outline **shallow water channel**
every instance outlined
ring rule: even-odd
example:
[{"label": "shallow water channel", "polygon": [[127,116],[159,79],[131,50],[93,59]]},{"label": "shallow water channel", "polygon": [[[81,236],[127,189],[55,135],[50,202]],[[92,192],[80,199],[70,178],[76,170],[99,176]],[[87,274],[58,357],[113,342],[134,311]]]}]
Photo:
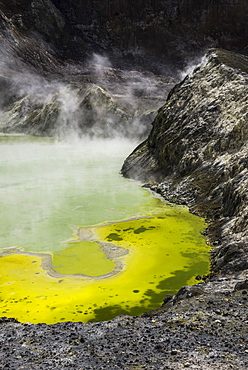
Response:
[{"label": "shallow water channel", "polygon": [[203,220],[189,213],[187,208],[170,204],[155,196],[135,182],[123,178],[118,174],[123,161],[137,144],[122,140],[82,141],[70,143],[20,136],[0,136],[0,201],[1,213],[0,238],[0,316],[13,317],[22,322],[40,323],[41,322],[50,324],[63,321],[83,321],[108,320],[119,314],[139,315],[146,311],[160,306],[166,294],[173,294],[182,286],[196,283],[195,277],[209,272],[209,247],[201,233],[205,226]]}]

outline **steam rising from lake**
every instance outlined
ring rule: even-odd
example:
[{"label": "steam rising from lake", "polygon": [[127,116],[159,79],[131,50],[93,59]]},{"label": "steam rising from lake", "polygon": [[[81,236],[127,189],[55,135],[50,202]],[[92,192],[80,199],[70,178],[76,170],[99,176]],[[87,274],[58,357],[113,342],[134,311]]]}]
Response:
[{"label": "steam rising from lake", "polygon": [[97,137],[120,138],[127,137],[141,140],[147,136],[151,128],[151,123],[159,107],[164,103],[167,94],[172,84],[172,80],[161,76],[155,76],[154,74],[131,70],[122,70],[113,68],[110,60],[105,56],[93,54],[92,58],[86,63],[74,69],[67,67],[71,74],[67,76],[69,83],[65,82],[61,79],[50,77],[46,78],[37,74],[18,60],[13,61],[10,56],[1,56],[0,71],[1,86],[0,91],[1,108],[0,117],[0,131],[11,133],[24,133],[41,136],[51,136],[65,139],[69,137]]}]

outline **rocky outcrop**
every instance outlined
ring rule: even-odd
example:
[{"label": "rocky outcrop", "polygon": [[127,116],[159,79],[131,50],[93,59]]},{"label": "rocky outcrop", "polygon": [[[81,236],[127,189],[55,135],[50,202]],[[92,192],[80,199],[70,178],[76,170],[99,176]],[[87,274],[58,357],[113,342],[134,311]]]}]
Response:
[{"label": "rocky outcrop", "polygon": [[248,109],[247,95],[248,91],[248,57],[220,50],[212,50],[198,67],[180,83],[172,89],[165,104],[160,110],[153,123],[153,128],[147,140],[141,144],[134,151],[125,161],[122,170],[124,176],[133,178],[150,183],[149,187],[160,193],[167,199],[174,202],[188,205],[193,212],[205,217],[210,224],[206,233],[214,247],[212,253],[212,264],[213,272],[231,273],[244,271],[248,269],[248,201],[247,197],[248,177],[248,119],[247,115]]},{"label": "rocky outcrop", "polygon": [[[11,73],[11,69],[22,71],[25,68],[41,75],[49,76],[52,74],[60,79],[64,72],[64,65],[55,54],[53,48],[48,46],[41,37],[36,37],[20,27],[18,27],[13,19],[9,19],[1,10],[1,2],[0,5],[0,45],[1,49],[0,62],[1,71],[5,72],[4,74],[7,78]],[[6,71],[2,69],[7,66],[9,67]]]}]

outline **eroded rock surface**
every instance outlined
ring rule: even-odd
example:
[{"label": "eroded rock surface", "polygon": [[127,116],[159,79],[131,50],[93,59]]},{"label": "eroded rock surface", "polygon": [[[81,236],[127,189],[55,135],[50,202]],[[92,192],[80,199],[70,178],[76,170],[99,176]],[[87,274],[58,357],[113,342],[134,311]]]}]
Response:
[{"label": "eroded rock surface", "polygon": [[0,117],[1,121],[0,126],[1,131],[7,133],[23,133],[31,135],[65,137],[73,133],[78,135],[107,137],[113,136],[122,130],[126,134],[132,117],[120,108],[118,103],[105,91],[101,87],[94,85],[88,87],[84,87],[69,85],[65,86],[57,84],[57,92],[52,92],[52,87],[49,99],[40,100],[32,95],[26,95],[8,106],[3,111]]}]

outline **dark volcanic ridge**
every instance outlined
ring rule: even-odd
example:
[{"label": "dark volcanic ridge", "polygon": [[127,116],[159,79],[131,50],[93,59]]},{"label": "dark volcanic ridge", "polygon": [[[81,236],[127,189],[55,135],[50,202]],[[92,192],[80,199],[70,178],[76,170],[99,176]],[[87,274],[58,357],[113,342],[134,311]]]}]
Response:
[{"label": "dark volcanic ridge", "polygon": [[[20,1],[10,0],[0,2],[0,9],[11,22],[13,27],[19,32],[32,38],[34,44],[42,42],[45,50],[53,55],[59,55],[62,60],[81,61],[88,57],[94,52],[102,55],[110,53],[117,66],[123,67],[123,63],[142,66],[147,70],[160,72],[169,66],[182,66],[186,60],[207,49],[213,47],[239,51],[247,53],[247,40],[248,4],[246,0],[220,0],[214,1],[182,0],[137,0],[133,2],[125,0],[114,1],[104,0],[85,1],[69,0],[24,0]],[[31,63],[35,63],[36,58],[32,58]]]}]

